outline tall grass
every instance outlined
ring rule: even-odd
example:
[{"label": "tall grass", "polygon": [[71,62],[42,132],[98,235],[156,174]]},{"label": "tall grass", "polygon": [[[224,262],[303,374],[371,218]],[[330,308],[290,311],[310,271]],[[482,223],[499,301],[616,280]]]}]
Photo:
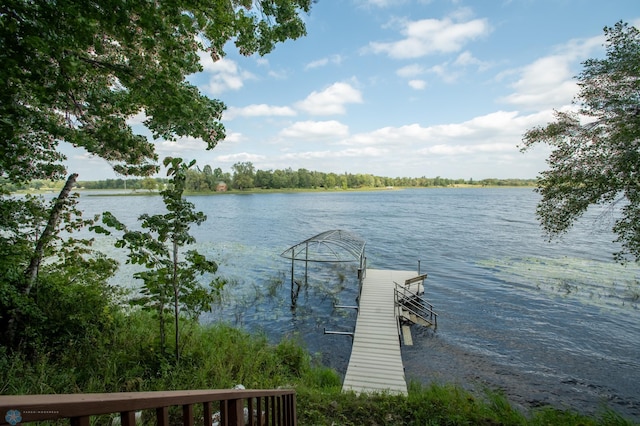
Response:
[{"label": "tall grass", "polygon": [[68,393],[230,388],[239,383],[252,389],[284,387],[296,389],[298,421],[300,425],[598,425],[616,426],[633,424],[611,411],[603,410],[599,416],[589,417],[572,412],[547,408],[524,412],[514,408],[502,394],[488,391],[477,396],[453,385],[422,385],[410,382],[408,396],[382,394],[364,395],[341,391],[341,379],[335,371],[316,364],[300,343],[291,337],[273,346],[263,335],[251,335],[244,331],[221,324],[205,326],[192,322],[182,324],[184,335],[181,360],[177,365],[170,354],[158,353],[157,322],[149,313],[133,311],[114,318],[114,327],[103,334],[100,342],[77,340],[63,353],[54,354],[40,353],[35,359],[26,359],[19,355],[9,354],[0,347],[0,394]]}]

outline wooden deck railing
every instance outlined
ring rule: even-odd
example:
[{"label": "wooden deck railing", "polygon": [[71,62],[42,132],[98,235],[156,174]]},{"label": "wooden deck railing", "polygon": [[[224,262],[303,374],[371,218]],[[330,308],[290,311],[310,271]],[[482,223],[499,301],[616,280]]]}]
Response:
[{"label": "wooden deck railing", "polygon": [[[124,426],[132,426],[136,424],[136,412],[144,411],[142,418],[160,426],[179,424],[189,426],[200,424],[204,426],[238,426],[242,425],[275,426],[297,426],[295,390],[243,390],[205,390],[80,394],[34,395],[0,396],[0,425],[14,425],[22,423],[63,419],[70,419],[71,426],[86,426],[103,423],[105,418],[96,416],[120,415],[117,422]],[[91,422],[93,416],[97,421]]]}]

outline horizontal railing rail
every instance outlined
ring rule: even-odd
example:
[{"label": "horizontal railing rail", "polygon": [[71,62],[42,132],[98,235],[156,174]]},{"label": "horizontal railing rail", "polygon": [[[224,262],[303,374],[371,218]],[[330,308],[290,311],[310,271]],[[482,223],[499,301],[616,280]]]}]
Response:
[{"label": "horizontal railing rail", "polygon": [[[91,417],[118,414],[121,426],[132,426],[136,424],[136,413],[145,410],[151,410],[158,426],[168,426],[173,424],[215,426],[224,425],[297,426],[295,391],[282,389],[272,390],[240,390],[197,390],[177,391],[69,394],[28,395],[0,396],[0,425],[14,426],[20,423],[69,419],[72,426],[90,426]],[[169,407],[177,407],[179,414],[170,418]],[[197,406],[198,415],[193,415]]]},{"label": "horizontal railing rail", "polygon": [[395,302],[399,309],[401,308],[428,322],[435,327],[437,327],[437,318],[438,314],[434,311],[432,304],[428,302],[425,298],[412,291],[405,286],[395,283]]}]

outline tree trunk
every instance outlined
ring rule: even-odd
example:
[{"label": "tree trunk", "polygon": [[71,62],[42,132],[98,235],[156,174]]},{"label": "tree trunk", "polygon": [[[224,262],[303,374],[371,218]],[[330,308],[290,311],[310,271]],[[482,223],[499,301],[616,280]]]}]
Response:
[{"label": "tree trunk", "polygon": [[180,358],[179,347],[179,293],[178,272],[177,274],[178,266],[178,243],[174,239],[173,244],[173,276],[172,281],[174,293],[174,309],[175,331],[175,351],[176,363],[178,363]]},{"label": "tree trunk", "polygon": [[161,354],[164,358],[165,353],[166,343],[165,323],[164,310],[164,295],[162,296],[163,300],[161,302],[159,310],[160,333],[160,348]]},{"label": "tree trunk", "polygon": [[[29,265],[24,271],[25,281],[21,291],[23,295],[28,295],[35,284],[37,280],[39,268],[46,248],[51,239],[55,235],[56,229],[59,224],[61,215],[63,211],[70,192],[77,179],[78,175],[74,173],[69,176],[65,185],[61,191],[50,213],[48,222],[40,238],[38,238],[34,252]],[[7,324],[7,330],[8,342],[13,342],[16,334],[17,321],[19,314],[19,310],[13,310]]]},{"label": "tree trunk", "polygon": [[69,176],[54,205],[50,214],[48,222],[42,234],[37,242],[35,250],[29,265],[25,271],[26,282],[22,292],[24,295],[29,294],[36,282],[40,265],[46,248],[55,233],[70,192],[79,174],[74,173]]}]

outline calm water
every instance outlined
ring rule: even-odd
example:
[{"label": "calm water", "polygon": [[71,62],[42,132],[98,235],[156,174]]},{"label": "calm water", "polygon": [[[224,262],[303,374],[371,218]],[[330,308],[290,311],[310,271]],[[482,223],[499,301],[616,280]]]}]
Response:
[{"label": "calm water", "polygon": [[[345,229],[366,239],[367,263],[371,268],[413,270],[429,273],[425,293],[440,314],[437,331],[414,328],[414,347],[402,347],[407,379],[423,382],[456,383],[472,389],[490,388],[503,390],[513,402],[529,407],[547,404],[595,413],[604,403],[636,421],[640,420],[640,306],[639,267],[619,267],[611,261],[610,217],[593,210],[561,242],[547,243],[534,217],[538,196],[529,189],[425,189],[375,192],[235,195],[191,197],[197,208],[208,214],[208,222],[193,230],[199,250],[220,263],[219,274],[232,280],[223,305],[202,318],[206,322],[221,320],[267,334],[273,341],[288,335],[299,336],[318,360],[344,374],[350,351],[350,337],[323,334],[323,329],[352,331],[356,318],[352,310],[333,309],[334,304],[354,305],[356,290],[356,265],[311,266],[308,286],[302,289],[296,310],[291,311],[289,293],[290,263],[278,255],[285,249],[318,233],[332,229]],[[114,197],[82,195],[80,205],[88,214],[110,210],[122,221],[134,227],[140,213],[163,211],[160,197]],[[117,283],[131,287],[131,269],[124,267]],[[101,240],[100,247],[112,253],[108,240]],[[303,265],[297,265],[297,279]]]}]

